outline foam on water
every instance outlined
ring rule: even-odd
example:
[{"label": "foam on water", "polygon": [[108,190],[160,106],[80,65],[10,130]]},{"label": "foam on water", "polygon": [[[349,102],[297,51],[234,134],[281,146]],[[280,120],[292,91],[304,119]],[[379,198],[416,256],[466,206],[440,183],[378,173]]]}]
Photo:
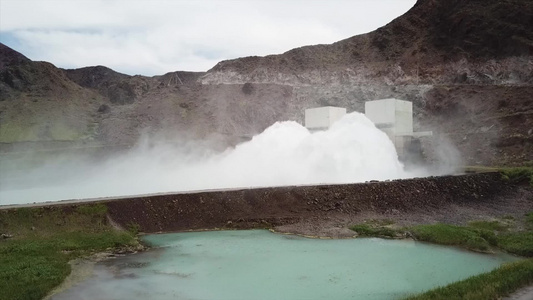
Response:
[{"label": "foam on water", "polygon": [[74,287],[52,298],[56,300],[71,299],[151,299],[155,300],[178,299],[227,300],[318,299],[367,299],[371,300],[386,299],[399,299],[411,293],[416,293],[494,269],[504,262],[513,261],[513,257],[506,255],[485,255],[410,241],[400,241],[373,239],[320,240],[275,234],[262,230],[249,230],[166,234],[145,236],[144,240],[159,248],[143,253],[122,257],[96,266],[94,276]]},{"label": "foam on water", "polygon": [[51,161],[36,169],[31,169],[19,180],[17,189],[9,186],[9,172],[0,173],[0,204],[26,203],[70,199],[76,199],[179,191],[247,187],[295,185],[330,183],[348,183],[412,177],[416,174],[406,172],[399,161],[391,140],[361,113],[352,113],[345,116],[326,131],[311,133],[298,123],[289,121],[276,123],[252,139],[222,153],[209,154],[194,147],[183,147],[168,143],[142,144],[124,155],[96,163],[83,163],[72,161]]}]

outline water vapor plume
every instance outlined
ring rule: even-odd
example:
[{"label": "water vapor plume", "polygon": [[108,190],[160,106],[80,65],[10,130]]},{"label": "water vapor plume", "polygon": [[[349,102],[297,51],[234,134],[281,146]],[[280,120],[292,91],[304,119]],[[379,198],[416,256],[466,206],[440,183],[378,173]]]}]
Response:
[{"label": "water vapor plume", "polygon": [[[44,165],[26,172],[26,177],[18,182],[17,186],[10,184],[9,175],[2,172],[1,180],[0,205],[74,199],[213,189],[336,183],[349,183],[412,177],[422,175],[405,171],[389,138],[362,114],[354,112],[345,116],[328,130],[311,133],[301,125],[293,121],[277,122],[249,141],[220,153],[213,153],[190,142],[172,142],[146,139],[136,147],[124,154],[112,156],[102,161],[88,160],[49,161]],[[59,178],[53,182],[49,180],[42,183],[39,178]]]}]

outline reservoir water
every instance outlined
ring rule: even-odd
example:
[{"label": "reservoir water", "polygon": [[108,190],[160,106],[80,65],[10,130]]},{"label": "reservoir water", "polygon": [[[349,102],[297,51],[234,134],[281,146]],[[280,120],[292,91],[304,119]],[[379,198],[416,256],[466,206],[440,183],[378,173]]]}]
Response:
[{"label": "reservoir water", "polygon": [[481,254],[406,240],[358,239],[324,240],[277,234],[264,230],[174,233],[143,236],[143,240],[155,248],[149,251],[125,256],[99,263],[95,267],[93,276],[67,290],[55,295],[51,299],[107,299],[123,300],[138,299],[165,300],[169,299],[192,300],[236,300],[357,299],[397,299],[494,269],[503,263],[515,260],[512,256],[502,254],[494,255]]}]

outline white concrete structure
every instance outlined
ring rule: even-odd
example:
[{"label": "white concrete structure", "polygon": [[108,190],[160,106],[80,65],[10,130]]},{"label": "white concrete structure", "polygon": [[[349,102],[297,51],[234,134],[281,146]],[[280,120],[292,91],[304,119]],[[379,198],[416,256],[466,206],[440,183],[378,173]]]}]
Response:
[{"label": "white concrete structure", "polygon": [[[409,153],[409,147],[413,145],[413,141],[424,136],[432,136],[432,131],[422,132],[413,132],[413,107],[412,102],[391,98],[381,100],[367,101],[365,104],[365,116],[369,119],[380,129],[387,134],[395,146],[399,157],[406,158]],[[305,110],[305,126],[309,131],[327,130],[335,122],[342,118],[346,113],[346,108],[327,106]]]},{"label": "white concrete structure", "polygon": [[385,132],[390,136],[394,136],[413,135],[413,123],[412,102],[395,99],[383,99],[381,100],[369,101],[365,103],[365,115],[380,129]]},{"label": "white concrete structure", "polygon": [[323,107],[308,109],[305,110],[305,127],[310,130],[323,130],[327,129],[335,122],[342,118],[346,113],[346,108],[327,106],[328,107]]},{"label": "white concrete structure", "polygon": [[400,157],[406,154],[405,151],[413,137],[430,136],[433,132],[427,132],[413,133],[413,113],[412,102],[392,98],[390,99],[385,99],[365,102],[365,114],[376,126],[378,128],[385,132],[393,142]]}]

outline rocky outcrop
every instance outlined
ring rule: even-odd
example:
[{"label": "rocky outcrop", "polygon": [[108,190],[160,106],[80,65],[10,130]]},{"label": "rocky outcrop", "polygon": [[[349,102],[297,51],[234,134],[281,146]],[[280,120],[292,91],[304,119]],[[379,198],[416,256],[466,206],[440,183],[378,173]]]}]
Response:
[{"label": "rocky outcrop", "polygon": [[131,76],[119,73],[103,66],[96,66],[94,67],[87,67],[78,69],[64,70],[66,74],[71,80],[84,87],[97,90],[101,95],[107,98],[114,104],[130,104],[139,99],[150,89],[150,85],[154,84],[151,78],[140,76]]},{"label": "rocky outcrop", "polygon": [[0,71],[10,66],[15,65],[19,65],[21,64],[30,62],[30,60],[26,57],[20,53],[15,51],[12,49],[0,43]]},{"label": "rocky outcrop", "polygon": [[75,93],[74,83],[69,80],[62,71],[50,63],[46,62],[34,62],[12,49],[0,43],[0,101],[17,98],[23,93],[28,93],[40,97],[56,96]]}]

